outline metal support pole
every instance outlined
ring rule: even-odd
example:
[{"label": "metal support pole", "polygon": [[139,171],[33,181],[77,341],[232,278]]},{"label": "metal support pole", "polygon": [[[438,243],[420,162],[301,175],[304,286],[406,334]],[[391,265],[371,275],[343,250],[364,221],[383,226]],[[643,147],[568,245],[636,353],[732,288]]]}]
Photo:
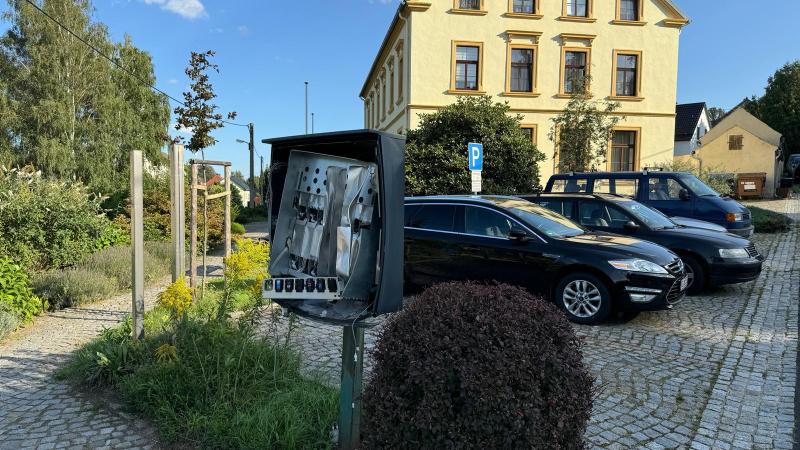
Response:
[{"label": "metal support pole", "polygon": [[185,264],[185,256],[186,252],[185,245],[185,205],[184,182],[184,169],[183,165],[184,155],[184,146],[180,144],[174,144],[169,146],[170,174],[171,215],[172,261],[172,281],[175,282],[179,277],[184,276],[186,271]]},{"label": "metal support pole", "polygon": [[312,112],[311,115],[311,132],[313,135],[315,128],[315,113]]},{"label": "metal support pole", "polygon": [[191,211],[190,224],[190,283],[193,299],[195,299],[197,263],[196,250],[197,252],[197,199],[198,201],[197,195],[198,169],[197,164],[191,163],[191,169],[190,192]]},{"label": "metal support pole", "polygon": [[250,181],[249,185],[250,191],[250,199],[249,206],[254,209],[255,206],[255,200],[256,194],[254,172],[254,154],[255,150],[254,137],[254,125],[251,123],[248,124],[249,136],[249,154]]},{"label": "metal support pole", "polygon": [[225,197],[224,222],[224,252],[225,257],[230,256],[231,252],[231,193],[231,166],[224,166],[224,177],[225,191],[229,193]]},{"label": "metal support pole", "polygon": [[308,134],[308,84],[309,84],[306,80],[305,85],[305,134]]},{"label": "metal support pole", "polygon": [[265,194],[264,196],[265,188],[265,179],[263,165],[263,156],[259,156],[260,160],[259,184],[259,190],[260,192],[262,205],[264,205],[266,200],[265,199]]},{"label": "metal support pole", "polygon": [[132,250],[132,317],[133,323],[132,332],[134,341],[144,338],[144,250],[143,227],[143,159],[142,152],[134,149],[130,154],[130,179],[131,201],[131,228]]},{"label": "metal support pole", "polygon": [[363,366],[364,328],[345,326],[343,330],[342,365],[340,398],[339,415],[339,433],[338,437],[340,450],[354,450],[360,446],[360,424]]}]

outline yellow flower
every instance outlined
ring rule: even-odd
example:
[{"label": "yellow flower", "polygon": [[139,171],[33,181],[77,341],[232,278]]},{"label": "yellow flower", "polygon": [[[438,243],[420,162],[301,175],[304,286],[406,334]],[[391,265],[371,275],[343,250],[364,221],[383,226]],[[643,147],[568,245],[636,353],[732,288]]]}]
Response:
[{"label": "yellow flower", "polygon": [[187,285],[185,277],[181,277],[170,285],[159,295],[158,299],[159,305],[171,311],[174,318],[181,317],[192,302],[191,288]]},{"label": "yellow flower", "polygon": [[178,360],[177,352],[177,348],[175,346],[168,344],[164,344],[156,349],[155,354],[156,359],[160,362],[173,362]]}]

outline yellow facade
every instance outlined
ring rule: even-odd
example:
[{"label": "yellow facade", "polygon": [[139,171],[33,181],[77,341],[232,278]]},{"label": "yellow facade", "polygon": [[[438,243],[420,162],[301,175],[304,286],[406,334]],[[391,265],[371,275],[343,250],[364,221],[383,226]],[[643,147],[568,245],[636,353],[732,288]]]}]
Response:
[{"label": "yellow facade", "polygon": [[[681,27],[689,22],[669,0],[638,0],[638,20],[620,21],[619,0],[588,0],[588,17],[566,17],[566,0],[536,0],[534,14],[519,14],[512,11],[513,0],[483,0],[479,11],[457,9],[459,0],[435,0],[429,3],[407,1],[400,7],[361,92],[365,107],[365,127],[401,134],[420,123],[420,114],[430,113],[455,101],[458,95],[491,95],[498,101],[508,101],[512,113],[523,114],[523,126],[535,128],[534,140],[548,158],[540,168],[544,182],[553,172],[554,145],[548,138],[552,120],[566,105],[570,97],[564,93],[564,56],[566,51],[586,51],[592,92],[595,98],[606,98],[621,102],[622,107],[618,114],[626,118],[618,125],[625,130],[637,130],[636,169],[672,159],[673,154],[679,37]],[[480,51],[477,90],[460,92],[455,85],[455,48],[460,45],[475,47]],[[531,49],[533,53],[533,90],[524,93],[509,92],[511,48]],[[616,53],[637,55],[637,92],[627,97],[617,97],[614,87]]]},{"label": "yellow facade", "polygon": [[675,158],[698,165],[702,162],[703,167],[714,172],[738,174],[751,173],[766,173],[766,182],[764,192],[765,197],[774,196],[781,175],[782,161],[777,159],[782,140],[781,134],[770,128],[743,108],[739,107],[728,115],[702,138],[702,145],[695,151],[695,155]]}]

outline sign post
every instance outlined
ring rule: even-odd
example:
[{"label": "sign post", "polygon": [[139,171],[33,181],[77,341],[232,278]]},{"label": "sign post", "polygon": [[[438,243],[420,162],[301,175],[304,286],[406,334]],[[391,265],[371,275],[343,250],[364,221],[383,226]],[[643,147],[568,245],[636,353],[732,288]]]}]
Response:
[{"label": "sign post", "polygon": [[484,155],[483,154],[483,145],[480,143],[469,143],[468,146],[469,158],[468,165],[471,172],[471,178],[472,192],[477,196],[482,190],[482,175]]}]

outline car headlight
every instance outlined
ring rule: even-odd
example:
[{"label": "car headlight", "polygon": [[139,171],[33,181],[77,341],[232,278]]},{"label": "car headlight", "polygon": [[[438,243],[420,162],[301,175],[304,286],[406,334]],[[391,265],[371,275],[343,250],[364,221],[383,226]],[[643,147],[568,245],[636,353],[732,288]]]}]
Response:
[{"label": "car headlight", "polygon": [[743,221],[744,217],[743,213],[727,213],[726,216],[726,220],[729,222],[736,222]]},{"label": "car headlight", "polygon": [[746,249],[736,248],[731,249],[719,249],[719,253],[721,258],[731,259],[744,258],[748,258],[749,255]]},{"label": "car headlight", "polygon": [[628,259],[624,260],[608,261],[611,266],[617,269],[627,271],[636,272],[663,274],[668,274],[668,271],[663,267],[650,261],[639,259]]}]

